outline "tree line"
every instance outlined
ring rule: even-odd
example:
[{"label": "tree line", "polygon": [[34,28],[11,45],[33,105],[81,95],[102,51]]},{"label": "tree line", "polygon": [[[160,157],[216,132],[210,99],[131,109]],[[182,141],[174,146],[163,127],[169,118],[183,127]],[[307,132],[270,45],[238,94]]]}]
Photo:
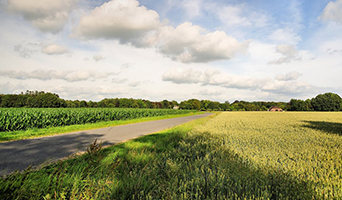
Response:
[{"label": "tree line", "polygon": [[250,102],[237,100],[232,103],[226,101],[222,103],[216,101],[192,99],[186,100],[179,103],[173,99],[172,101],[164,100],[159,102],[155,102],[143,99],[123,98],[106,98],[98,102],[81,100],[65,100],[60,98],[58,94],[41,91],[31,91],[27,90],[25,93],[23,92],[19,94],[0,94],[0,107],[20,107],[43,108],[53,108],[66,107],[71,108],[94,107],[106,107],[129,108],[140,108],[163,109],[182,109],[220,111],[267,111],[272,106],[277,106],[288,111],[342,111],[342,100],[339,95],[332,93],[319,94],[314,98],[305,100],[291,99],[290,102],[272,102],[260,101]]},{"label": "tree line", "polygon": [[297,99],[291,99],[288,105],[287,111],[342,111],[342,99],[338,94],[330,93],[326,93],[324,94],[320,94],[315,97],[315,98],[303,100]]}]

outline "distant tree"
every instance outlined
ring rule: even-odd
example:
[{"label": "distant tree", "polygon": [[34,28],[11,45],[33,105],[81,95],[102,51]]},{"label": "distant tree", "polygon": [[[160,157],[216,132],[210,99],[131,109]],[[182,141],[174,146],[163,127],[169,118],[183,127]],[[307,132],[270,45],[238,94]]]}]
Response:
[{"label": "distant tree", "polygon": [[97,103],[97,106],[101,108],[107,107],[106,106],[106,104],[102,101],[101,101]]},{"label": "distant tree", "polygon": [[39,107],[52,108],[56,108],[61,107],[60,102],[61,104],[60,97],[59,99],[58,95],[50,93],[44,93],[35,98],[38,99],[39,99],[40,103],[41,101],[41,106]]},{"label": "distant tree", "polygon": [[154,102],[153,104],[153,108],[161,109],[162,107],[162,103],[160,102]]},{"label": "distant tree", "polygon": [[140,99],[136,101],[136,102],[138,106],[138,108],[146,108],[147,107],[144,101]]},{"label": "distant tree", "polygon": [[14,107],[15,103],[14,105],[13,97],[12,96],[14,95],[4,95],[2,98],[1,107]]},{"label": "distant tree", "polygon": [[142,100],[145,104],[147,108],[153,108],[153,106],[151,102],[152,101],[146,100]]},{"label": "distant tree", "polygon": [[262,106],[261,109],[263,111],[267,111],[269,109],[265,106]]},{"label": "distant tree", "polygon": [[201,103],[201,110],[208,110],[210,105],[210,102],[212,101],[206,100],[202,100]]},{"label": "distant tree", "polygon": [[121,108],[131,108],[133,107],[133,103],[134,103],[133,99],[124,98],[120,98],[122,99],[119,99],[119,103]]},{"label": "distant tree", "polygon": [[85,100],[81,100],[83,101],[80,101],[79,105],[81,106],[79,107],[85,108],[83,107],[88,107],[87,102]]},{"label": "distant tree", "polygon": [[167,109],[171,108],[170,107],[170,102],[169,104],[168,100],[164,100],[160,103],[162,103],[162,108]]},{"label": "distant tree", "polygon": [[28,96],[27,96],[22,93],[23,94],[18,95],[16,100],[15,103],[15,107],[24,107],[28,105],[26,105]]},{"label": "distant tree", "polygon": [[88,104],[89,107],[98,107],[94,105],[96,104],[95,103],[97,102],[89,101]]},{"label": "distant tree", "polygon": [[201,108],[201,102],[200,101],[196,99],[192,99],[191,102],[191,109],[196,110],[200,110]]},{"label": "distant tree", "polygon": [[220,106],[221,110],[226,111],[228,111],[230,106],[229,102],[227,100],[225,103],[221,103]]},{"label": "distant tree", "polygon": [[306,101],[305,99],[305,103],[308,111],[312,111],[313,109],[311,101],[311,99],[307,99]]},{"label": "distant tree", "polygon": [[218,102],[212,102],[212,100],[209,104],[209,110],[217,110],[215,111],[220,110],[220,103]]},{"label": "distant tree", "polygon": [[341,110],[342,99],[341,98],[339,95],[332,93],[327,93],[323,94],[320,94],[311,100],[312,107],[313,107],[315,111],[337,111]]},{"label": "distant tree", "polygon": [[291,99],[290,101],[288,110],[291,111],[308,111],[309,109],[309,107],[305,101],[297,99]]},{"label": "distant tree", "polygon": [[182,101],[179,106],[180,106],[181,109],[191,109],[191,104],[187,101]]}]

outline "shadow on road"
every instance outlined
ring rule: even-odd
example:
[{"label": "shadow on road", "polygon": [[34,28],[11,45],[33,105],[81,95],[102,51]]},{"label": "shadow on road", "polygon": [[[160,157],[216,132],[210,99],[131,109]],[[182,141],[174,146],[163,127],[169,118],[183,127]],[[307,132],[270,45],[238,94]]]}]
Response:
[{"label": "shadow on road", "polygon": [[[0,143],[0,158],[1,162],[0,167],[0,175],[10,173],[16,170],[22,170],[26,169],[29,165],[36,166],[48,162],[50,162],[61,158],[66,157],[79,152],[84,152],[91,143],[88,141],[93,141],[98,138],[104,135],[102,134],[86,134],[83,132],[79,132],[81,133],[64,135],[60,137],[48,137],[33,139],[17,141],[12,142]],[[114,144],[107,141],[102,144],[105,145],[110,145]]]}]

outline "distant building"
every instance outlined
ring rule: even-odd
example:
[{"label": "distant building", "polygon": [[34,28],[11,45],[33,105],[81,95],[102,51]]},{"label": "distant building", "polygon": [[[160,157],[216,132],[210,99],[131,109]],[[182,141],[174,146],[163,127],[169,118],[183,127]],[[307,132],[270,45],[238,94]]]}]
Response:
[{"label": "distant building", "polygon": [[276,106],[272,106],[267,110],[273,112],[279,111],[282,112],[283,111],[280,107]]},{"label": "distant building", "polygon": [[179,109],[179,106],[174,106],[173,109],[175,109],[175,110]]}]

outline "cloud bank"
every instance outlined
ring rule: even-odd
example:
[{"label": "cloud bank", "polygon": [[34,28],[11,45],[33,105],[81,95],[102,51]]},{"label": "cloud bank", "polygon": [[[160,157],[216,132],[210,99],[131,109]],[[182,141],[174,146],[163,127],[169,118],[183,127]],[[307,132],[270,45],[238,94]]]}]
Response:
[{"label": "cloud bank", "polygon": [[[177,84],[200,84],[203,86],[207,85],[212,86],[217,86],[225,88],[241,89],[255,91],[255,90],[279,94],[286,94],[291,95],[304,93],[308,91],[314,91],[318,88],[309,84],[295,81],[301,74],[297,72],[291,72],[285,75],[278,75],[275,79],[257,78],[227,74],[224,74],[219,71],[213,71],[211,70],[203,71],[191,69],[174,69],[163,74],[162,80],[170,82]],[[290,80],[294,80],[290,82]]]},{"label": "cloud bank", "polygon": [[55,33],[61,30],[65,24],[68,20],[70,12],[76,7],[77,0],[38,0],[40,1],[32,0],[8,0],[8,4],[7,9],[11,12],[21,15],[24,19],[28,21],[35,27],[44,32],[50,32]]},{"label": "cloud bank", "polygon": [[127,43],[131,42],[136,39],[141,37],[148,32],[157,29],[160,25],[159,16],[157,12],[150,10],[143,6],[139,6],[139,2],[135,0],[118,0],[105,3],[99,7],[97,7],[93,10],[87,15],[82,17],[78,25],[75,29],[74,35],[90,39],[104,38],[107,39],[118,39],[122,43]]},{"label": "cloud bank", "polygon": [[248,42],[241,42],[221,31],[210,32],[203,28],[189,22],[185,22],[176,27],[165,25],[160,22],[158,13],[143,6],[140,6],[138,1],[134,0],[118,0],[105,3],[91,11],[89,15],[83,16],[74,31],[74,36],[86,39],[115,39],[124,44],[130,44],[136,47],[155,47],[159,52],[173,60],[179,61],[185,63],[204,63],[219,60],[225,60],[230,59],[240,52],[244,52],[248,46]]},{"label": "cloud bank", "polygon": [[278,64],[289,63],[294,60],[300,60],[301,58],[300,56],[299,58],[299,53],[295,46],[293,45],[277,45],[276,50],[276,52],[281,54],[283,56],[268,63],[271,64]]},{"label": "cloud bank", "polygon": [[301,76],[303,75],[298,72],[294,71],[293,71],[291,72],[290,72],[284,75],[285,74],[278,74],[275,78],[276,80],[281,81],[291,81],[296,80]]},{"label": "cloud bank", "polygon": [[92,71],[88,70],[88,71],[84,70],[80,71],[71,71],[73,70],[68,71],[46,70],[39,69],[30,72],[26,71],[6,70],[1,70],[0,72],[0,76],[3,76],[15,79],[23,80],[30,79],[35,79],[44,81],[49,80],[57,79],[64,80],[68,82],[75,82],[80,81],[95,80],[107,78],[112,75],[116,75],[119,73],[113,72],[100,72]]},{"label": "cloud bank", "polygon": [[41,51],[43,53],[49,55],[59,55],[64,54],[68,52],[68,49],[66,47],[55,44],[49,44],[51,45],[42,46]]},{"label": "cloud bank", "polygon": [[245,42],[239,43],[235,38],[228,36],[225,32],[221,31],[209,32],[205,29],[199,26],[194,25],[188,22],[182,24],[175,28],[168,26],[161,27],[156,36],[154,42],[161,53],[174,60],[180,61],[184,63],[194,63],[192,62],[204,63],[217,60],[231,59],[233,57],[239,52],[244,52],[247,48],[249,42]]},{"label": "cloud bank", "polygon": [[338,0],[334,2],[333,1],[329,2],[327,6],[324,9],[320,18],[323,20],[330,21],[334,21],[340,23],[342,23],[342,11],[341,13],[342,7],[342,0]]}]

